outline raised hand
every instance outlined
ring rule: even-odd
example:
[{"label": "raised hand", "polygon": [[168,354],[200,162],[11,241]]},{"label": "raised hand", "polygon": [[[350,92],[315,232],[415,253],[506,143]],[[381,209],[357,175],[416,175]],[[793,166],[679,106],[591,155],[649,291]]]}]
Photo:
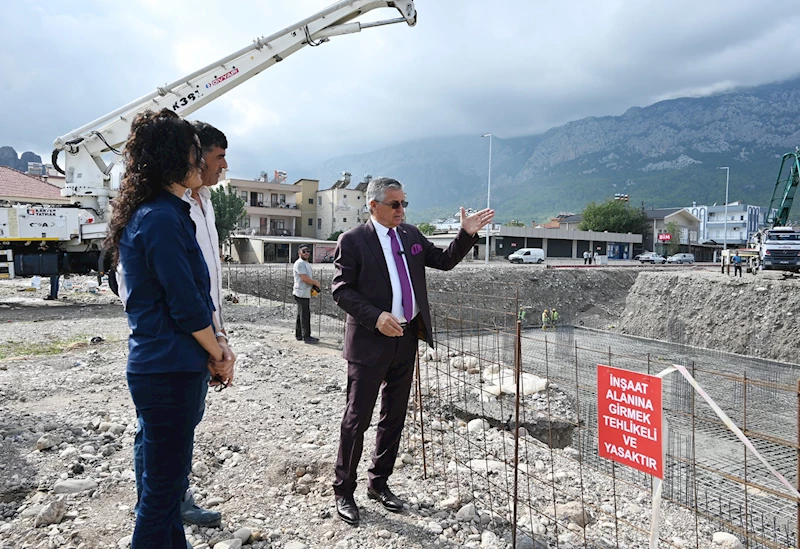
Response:
[{"label": "raised hand", "polygon": [[492,221],[495,212],[491,209],[483,209],[467,217],[465,210],[462,206],[460,209],[460,214],[461,226],[467,233],[473,236]]}]

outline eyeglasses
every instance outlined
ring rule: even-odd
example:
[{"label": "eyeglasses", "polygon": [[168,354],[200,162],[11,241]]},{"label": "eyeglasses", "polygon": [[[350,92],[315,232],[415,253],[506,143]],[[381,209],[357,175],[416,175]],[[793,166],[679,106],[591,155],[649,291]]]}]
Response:
[{"label": "eyeglasses", "polygon": [[378,202],[389,207],[395,210],[399,210],[402,205],[403,209],[407,208],[409,203],[406,201],[398,201],[396,200],[389,203],[383,202]]}]

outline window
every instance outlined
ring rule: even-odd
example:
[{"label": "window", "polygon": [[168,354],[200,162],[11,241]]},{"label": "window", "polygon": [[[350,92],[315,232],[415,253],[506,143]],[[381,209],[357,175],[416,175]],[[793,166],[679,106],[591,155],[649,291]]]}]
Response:
[{"label": "window", "polygon": [[342,221],[343,223],[347,223],[347,218],[343,218]]},{"label": "window", "polygon": [[249,215],[245,215],[240,219],[239,224],[240,228],[249,228],[250,226],[250,219]]},{"label": "window", "polygon": [[308,204],[310,205],[314,205],[314,200],[313,198],[309,198],[308,200]]},{"label": "window", "polygon": [[308,218],[308,226],[313,227],[313,218]]},{"label": "window", "polygon": [[347,198],[347,194],[344,194],[343,197],[345,200]]},{"label": "window", "polygon": [[322,198],[323,197],[319,196],[317,198],[317,205],[320,206],[322,205]]},{"label": "window", "polygon": [[248,199],[248,195],[247,191],[243,191],[245,190],[239,192],[242,199],[243,199],[246,203]]},{"label": "window", "polygon": [[264,194],[262,193],[258,193],[257,201],[260,203],[263,203],[264,199]]},{"label": "window", "polygon": [[317,229],[320,230],[321,230],[322,220],[323,219],[319,218],[317,220]]}]

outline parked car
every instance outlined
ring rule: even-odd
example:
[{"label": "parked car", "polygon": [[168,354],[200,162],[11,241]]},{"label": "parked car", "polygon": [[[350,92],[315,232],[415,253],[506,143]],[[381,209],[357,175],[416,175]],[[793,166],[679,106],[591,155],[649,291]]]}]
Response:
[{"label": "parked car", "polygon": [[543,249],[539,248],[522,248],[509,255],[507,259],[513,263],[542,263],[545,261],[545,257]]},{"label": "parked car", "polygon": [[682,264],[684,263],[693,264],[695,260],[694,255],[689,253],[680,253],[670,256],[667,260],[668,263],[673,263]]},{"label": "parked car", "polygon": [[656,263],[662,264],[666,263],[666,259],[662,256],[655,252],[651,252],[646,254],[642,254],[639,258],[639,261],[644,264],[645,263],[657,264]]},{"label": "parked car", "polygon": [[637,261],[643,256],[649,255],[653,253],[654,252],[645,251],[645,252],[635,255],[633,259]]}]

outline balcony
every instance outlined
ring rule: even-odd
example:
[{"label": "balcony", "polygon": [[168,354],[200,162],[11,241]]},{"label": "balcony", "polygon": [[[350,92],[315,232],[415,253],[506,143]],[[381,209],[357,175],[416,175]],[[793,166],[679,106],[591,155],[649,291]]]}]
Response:
[{"label": "balcony", "polygon": [[295,232],[290,229],[270,228],[241,228],[234,230],[233,234],[237,235],[254,236],[295,236]]},{"label": "balcony", "polygon": [[281,217],[299,217],[303,214],[297,204],[293,203],[284,204],[280,203],[262,202],[251,202],[245,205],[246,211],[250,214],[274,216]]}]

